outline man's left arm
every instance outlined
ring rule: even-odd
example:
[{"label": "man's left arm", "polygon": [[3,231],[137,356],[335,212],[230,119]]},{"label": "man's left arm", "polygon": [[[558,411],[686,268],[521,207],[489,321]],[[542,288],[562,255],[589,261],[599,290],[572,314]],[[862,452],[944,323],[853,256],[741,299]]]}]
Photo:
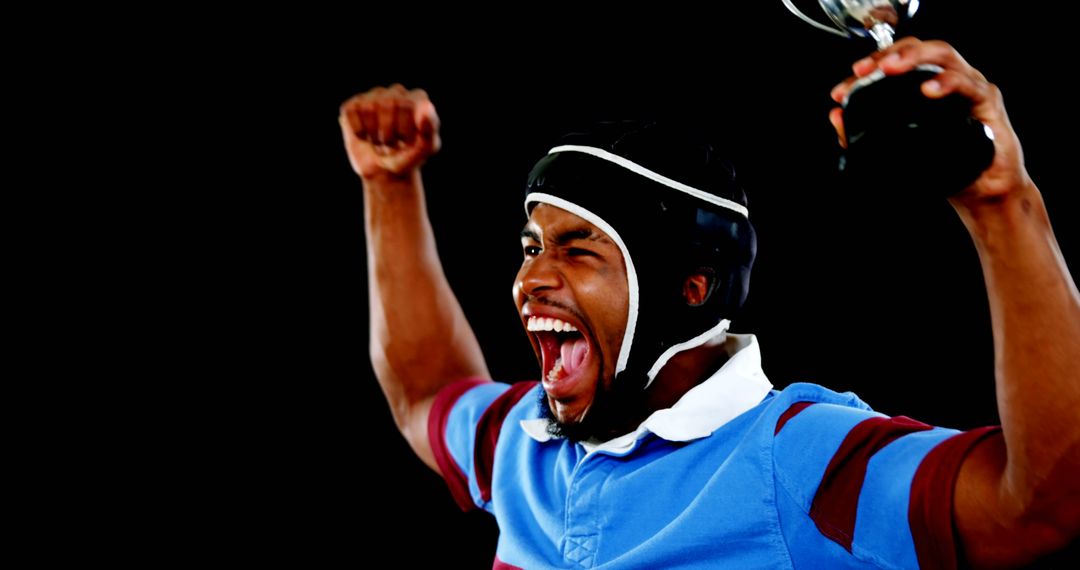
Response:
[{"label": "man's left arm", "polygon": [[[949,199],[973,238],[983,271],[990,303],[994,344],[997,399],[1003,432],[982,440],[963,460],[956,484],[953,513],[964,556],[973,567],[1007,567],[1026,563],[1067,545],[1080,534],[1080,296],[1055,239],[1042,196],[1026,172],[1020,144],[1008,120],[1000,92],[946,44],[908,38],[854,65],[856,77],[864,76],[879,68],[891,75],[906,72],[919,63],[934,63],[946,69],[933,81],[922,84],[924,94],[935,99],[956,92],[972,100],[974,116],[994,130],[995,159],[975,183]],[[834,89],[833,98],[840,102],[850,88],[852,79]],[[836,128],[843,133],[839,108],[830,116]]]}]

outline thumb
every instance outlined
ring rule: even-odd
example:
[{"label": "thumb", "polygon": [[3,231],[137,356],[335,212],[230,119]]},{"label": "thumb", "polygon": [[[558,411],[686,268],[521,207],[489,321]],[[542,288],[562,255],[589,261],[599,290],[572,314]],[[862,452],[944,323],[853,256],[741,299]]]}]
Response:
[{"label": "thumb", "polygon": [[440,121],[434,106],[430,101],[423,101],[417,105],[414,111],[414,118],[418,133],[422,139],[430,149],[431,152],[438,151],[441,144],[439,135]]},{"label": "thumb", "polygon": [[841,107],[834,107],[829,114],[829,119],[837,134],[840,146],[847,149],[847,144],[846,135],[843,122],[842,111]]}]

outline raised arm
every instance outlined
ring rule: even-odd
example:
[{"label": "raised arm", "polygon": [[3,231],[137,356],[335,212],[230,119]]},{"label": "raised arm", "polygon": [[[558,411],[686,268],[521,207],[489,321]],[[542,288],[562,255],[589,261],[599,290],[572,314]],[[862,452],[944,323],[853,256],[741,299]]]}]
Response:
[{"label": "raised arm", "polygon": [[[999,90],[946,44],[908,38],[879,54],[855,64],[856,76],[864,76],[879,67],[888,74],[903,73],[919,63],[935,63],[946,69],[933,83],[923,84],[923,93],[934,98],[956,92],[974,101],[973,114],[994,131],[996,153],[993,163],[973,185],[949,199],[974,240],[982,267],[990,303],[995,354],[996,393],[1003,431],[998,437],[986,439],[966,457],[958,477],[954,505],[954,518],[965,556],[973,567],[1013,567],[1065,546],[1080,535],[1080,297],[1057,244],[1041,194],[1027,174],[1019,142],[1009,122]],[[850,87],[850,80],[834,89],[833,97],[840,102]],[[842,134],[841,116],[837,108],[831,118]]]},{"label": "raised arm", "polygon": [[439,122],[434,106],[422,90],[406,91],[401,85],[377,88],[349,99],[341,107],[339,118],[350,163],[363,182],[367,247],[370,318],[370,354],[374,370],[399,429],[423,462],[438,471],[427,436],[427,418],[435,395],[445,384],[464,377],[488,377],[480,347],[443,273],[426,208],[420,168],[425,160],[440,149]]}]

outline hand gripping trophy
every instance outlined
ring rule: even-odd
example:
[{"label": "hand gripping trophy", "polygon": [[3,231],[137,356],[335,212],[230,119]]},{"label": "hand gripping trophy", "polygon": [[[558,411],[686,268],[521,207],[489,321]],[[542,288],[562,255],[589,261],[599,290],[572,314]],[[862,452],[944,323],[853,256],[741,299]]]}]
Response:
[{"label": "hand gripping trophy", "polygon": [[[970,101],[955,93],[939,100],[927,98],[920,92],[920,85],[943,71],[935,65],[922,65],[902,75],[886,76],[880,69],[858,80],[842,104],[847,147],[841,159],[840,169],[851,182],[861,187],[905,189],[929,188],[934,194],[947,196],[959,192],[975,180],[991,163],[994,153],[992,133],[971,115]],[[876,41],[880,51],[891,46],[898,25],[912,17],[919,7],[919,0],[817,0],[834,26],[825,25],[800,12],[791,0],[781,0],[792,13],[817,28],[846,37],[868,37]]]}]

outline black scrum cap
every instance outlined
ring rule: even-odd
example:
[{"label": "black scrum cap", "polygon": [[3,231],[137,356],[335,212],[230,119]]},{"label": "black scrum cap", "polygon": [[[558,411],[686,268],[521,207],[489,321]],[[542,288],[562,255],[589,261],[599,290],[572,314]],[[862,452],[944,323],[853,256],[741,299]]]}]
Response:
[{"label": "black scrum cap", "polygon": [[[525,202],[527,214],[538,204],[549,204],[579,216],[602,230],[620,247],[627,270],[629,305],[626,330],[616,367],[616,375],[633,375],[646,386],[673,355],[702,344],[726,330],[735,311],[742,305],[747,294],[750,270],[756,253],[756,238],[748,217],[746,195],[736,183],[733,168],[708,144],[674,127],[648,122],[601,123],[588,132],[569,134],[534,166],[528,180]],[[684,278],[696,272],[713,276],[711,291],[704,304],[689,306],[681,295]]]}]

